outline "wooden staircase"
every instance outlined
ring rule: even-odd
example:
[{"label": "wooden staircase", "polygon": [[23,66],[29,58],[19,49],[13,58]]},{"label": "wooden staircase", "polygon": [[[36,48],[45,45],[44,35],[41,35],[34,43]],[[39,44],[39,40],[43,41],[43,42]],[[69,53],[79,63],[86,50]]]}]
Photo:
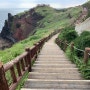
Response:
[{"label": "wooden staircase", "polygon": [[32,72],[29,73],[29,76],[22,89],[20,90],[90,90],[90,81],[88,80],[84,80],[81,75],[79,71],[78,72],[78,68],[74,65],[76,64],[71,63],[65,55],[63,51],[54,43],[55,39],[58,35],[58,34],[54,36],[53,36],[49,41],[45,43],[39,55],[32,68]]}]

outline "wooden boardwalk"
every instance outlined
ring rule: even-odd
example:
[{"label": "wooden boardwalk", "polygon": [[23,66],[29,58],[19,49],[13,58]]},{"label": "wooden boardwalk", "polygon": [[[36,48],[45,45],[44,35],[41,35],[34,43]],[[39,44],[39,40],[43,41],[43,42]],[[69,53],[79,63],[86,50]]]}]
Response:
[{"label": "wooden boardwalk", "polygon": [[32,68],[32,72],[30,72],[28,79],[25,83],[22,89],[20,90],[90,90],[90,81],[88,80],[84,80],[81,76],[80,71],[79,73],[78,69],[75,64],[71,63],[72,62],[68,60],[64,53],[55,43],[55,39],[58,35],[58,34],[54,36],[53,36],[49,41],[45,43],[39,55]]}]

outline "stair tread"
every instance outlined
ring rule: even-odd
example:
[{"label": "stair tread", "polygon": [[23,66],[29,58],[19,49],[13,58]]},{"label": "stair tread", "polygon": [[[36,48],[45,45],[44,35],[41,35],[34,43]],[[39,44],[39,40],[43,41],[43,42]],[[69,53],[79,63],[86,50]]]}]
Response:
[{"label": "stair tread", "polygon": [[25,88],[20,89],[23,90],[90,90],[90,89],[52,89],[54,88],[50,89],[42,89],[44,88],[40,89],[31,88],[33,89]]},{"label": "stair tread", "polygon": [[32,72],[29,73],[28,79],[24,85],[24,87],[20,90],[90,90],[90,80],[84,80],[81,75],[80,72],[76,66],[77,65],[75,65],[68,59],[64,53],[54,42],[54,41],[57,36],[56,34],[55,36],[51,38],[48,42],[45,43],[34,64],[32,67]]},{"label": "stair tread", "polygon": [[58,73],[60,74],[54,73],[30,73],[28,78],[31,79],[47,79],[52,80],[50,79],[54,80],[59,79],[63,79],[66,80],[64,79],[71,80],[82,80],[82,78],[80,74],[69,74],[71,75],[64,74]]},{"label": "stair tread", "polygon": [[60,61],[56,62],[52,61],[52,62],[47,61],[43,61],[39,62],[41,61],[36,62],[36,60],[34,64],[49,64],[47,63],[54,64],[52,63],[57,64],[57,63],[60,64],[69,64],[69,65],[73,63],[70,62],[58,62]]},{"label": "stair tread", "polygon": [[85,89],[90,89],[90,81],[88,80],[47,80],[33,79],[28,79],[24,86],[24,88],[38,88],[51,89],[49,88],[53,89],[51,88],[58,89],[60,88],[61,89],[82,89],[80,88]]},{"label": "stair tread", "polygon": [[63,64],[65,65],[61,64],[34,64],[33,67],[44,68],[76,68],[76,65],[72,64]]},{"label": "stair tread", "polygon": [[[28,74],[39,74],[52,75],[66,75],[62,73],[58,73],[52,72],[54,73],[49,73],[37,72],[31,72]],[[72,73],[70,75],[82,76],[81,75],[80,73]]]}]

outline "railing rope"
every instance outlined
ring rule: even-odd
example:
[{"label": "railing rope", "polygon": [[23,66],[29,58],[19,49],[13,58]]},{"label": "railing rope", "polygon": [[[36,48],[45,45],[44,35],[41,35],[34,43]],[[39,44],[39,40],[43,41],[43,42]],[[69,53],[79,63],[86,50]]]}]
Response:
[{"label": "railing rope", "polygon": [[75,49],[79,51],[84,52],[84,50],[79,49],[74,46],[74,50]]},{"label": "railing rope", "polygon": [[65,41],[63,41],[58,38],[57,37],[56,42],[57,44],[61,46],[61,43],[65,44],[64,45],[64,52],[66,50],[67,46],[70,46],[71,52],[75,51],[74,50],[74,49],[78,51],[80,51],[84,53],[84,63],[87,64],[90,54],[90,48],[86,47],[85,50],[78,49],[75,45],[74,47],[74,42],[70,43],[72,44],[70,45]]}]

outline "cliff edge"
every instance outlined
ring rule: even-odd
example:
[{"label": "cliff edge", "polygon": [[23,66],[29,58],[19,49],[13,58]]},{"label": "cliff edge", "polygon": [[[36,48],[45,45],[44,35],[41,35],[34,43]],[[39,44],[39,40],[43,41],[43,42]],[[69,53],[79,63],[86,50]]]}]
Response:
[{"label": "cliff edge", "polygon": [[[36,12],[35,12],[34,8],[32,9],[31,9],[25,12],[18,14],[14,16],[13,17],[11,13],[8,13],[8,18],[9,19],[5,20],[4,28],[3,26],[0,36],[0,40],[1,44],[0,45],[1,45],[0,49],[4,49],[4,48],[5,43],[7,45],[5,47],[9,47],[15,43],[22,40],[26,38],[30,35],[34,34],[35,32],[34,28],[35,29],[37,25],[37,22],[43,18],[44,18],[44,17]],[[3,43],[4,41],[4,44]]]}]

